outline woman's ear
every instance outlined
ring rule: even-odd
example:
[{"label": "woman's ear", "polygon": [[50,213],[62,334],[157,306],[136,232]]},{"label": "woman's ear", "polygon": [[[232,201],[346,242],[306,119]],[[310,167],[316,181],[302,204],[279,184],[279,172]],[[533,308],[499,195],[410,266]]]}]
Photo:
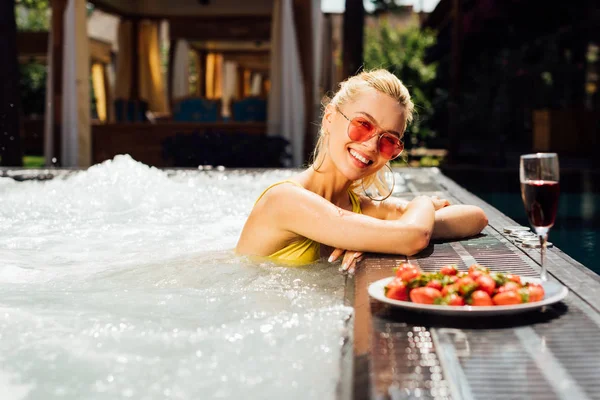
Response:
[{"label": "woman's ear", "polygon": [[335,112],[335,108],[332,104],[328,104],[325,108],[322,120],[322,125],[327,128],[329,128],[329,126],[332,122],[334,113]]}]

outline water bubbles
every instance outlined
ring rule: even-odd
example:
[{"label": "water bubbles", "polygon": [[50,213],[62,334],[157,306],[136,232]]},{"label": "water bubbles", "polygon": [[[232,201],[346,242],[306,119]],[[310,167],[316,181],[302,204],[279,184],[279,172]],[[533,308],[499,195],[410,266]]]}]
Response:
[{"label": "water bubbles", "polygon": [[[325,264],[305,269],[285,268],[266,263],[262,266],[236,257],[232,250],[255,199],[269,184],[291,177],[292,171],[275,171],[258,174],[206,168],[207,172],[158,170],[134,161],[130,156],[120,156],[86,170],[44,182],[10,182],[2,188],[1,223],[8,228],[0,231],[0,304],[5,304],[0,325],[0,353],[10,355],[2,361],[8,365],[43,365],[43,355],[55,354],[52,375],[43,369],[21,372],[21,379],[39,387],[55,387],[59,384],[69,389],[66,398],[85,398],[92,389],[94,398],[192,398],[210,398],[221,390],[228,397],[255,398],[334,399],[340,361],[341,335],[346,335],[345,325],[352,310],[342,305],[343,278]],[[40,346],[20,350],[23,336]],[[278,386],[273,382],[296,382],[298,387]],[[192,372],[198,376],[193,379],[184,378]]]}]

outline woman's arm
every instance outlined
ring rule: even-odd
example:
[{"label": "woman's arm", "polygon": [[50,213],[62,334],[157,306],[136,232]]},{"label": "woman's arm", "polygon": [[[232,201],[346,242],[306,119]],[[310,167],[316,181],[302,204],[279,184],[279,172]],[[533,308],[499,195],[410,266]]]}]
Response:
[{"label": "woman's arm", "polygon": [[488,219],[482,209],[476,206],[468,205],[453,205],[439,209],[435,213],[435,223],[432,238],[439,239],[458,239],[473,236],[478,234],[488,225]]},{"label": "woman's arm", "polygon": [[300,235],[332,247],[363,251],[410,255],[415,254],[427,246],[432,235],[435,219],[435,211],[431,198],[424,196],[418,196],[409,203],[401,216],[394,220],[384,220],[344,210],[334,205],[320,196],[306,190],[290,185],[280,185],[269,190],[256,206],[254,210],[265,216],[267,224],[281,230]]},{"label": "woman's arm", "polygon": [[[458,239],[473,236],[481,232],[487,225],[488,221],[486,216],[482,209],[476,206],[466,205],[451,205],[444,199],[433,198],[435,209],[435,223],[432,238],[441,239]],[[407,200],[396,198],[390,198],[383,202],[373,202],[369,200],[364,200],[363,212],[378,218],[391,220],[400,218],[405,211]]]}]

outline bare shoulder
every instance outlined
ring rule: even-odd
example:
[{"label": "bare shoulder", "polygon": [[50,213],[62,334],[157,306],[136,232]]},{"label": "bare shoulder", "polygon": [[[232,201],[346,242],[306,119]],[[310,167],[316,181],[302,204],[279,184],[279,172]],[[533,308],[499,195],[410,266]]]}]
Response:
[{"label": "bare shoulder", "polygon": [[235,250],[241,254],[268,255],[280,249],[285,244],[296,239],[298,235],[285,228],[286,210],[293,209],[294,205],[298,203],[301,197],[307,190],[291,182],[284,182],[267,189],[253,207],[244,226]]},{"label": "bare shoulder", "polygon": [[312,192],[310,192],[299,183],[295,181],[287,181],[276,185],[268,189],[255,204],[253,212],[272,212],[284,207],[288,207],[293,204],[297,203],[298,199],[303,197]]}]

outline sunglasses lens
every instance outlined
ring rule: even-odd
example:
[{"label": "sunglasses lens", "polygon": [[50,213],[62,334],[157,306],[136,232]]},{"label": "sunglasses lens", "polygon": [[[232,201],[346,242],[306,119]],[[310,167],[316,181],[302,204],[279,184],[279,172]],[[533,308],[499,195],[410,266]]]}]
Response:
[{"label": "sunglasses lens", "polygon": [[374,127],[372,123],[365,119],[361,118],[354,118],[350,123],[348,130],[348,135],[351,140],[358,142],[363,142],[367,140],[373,136],[374,131]]},{"label": "sunglasses lens", "polygon": [[[348,129],[348,135],[351,140],[358,142],[363,142],[368,140],[376,134],[376,128],[369,120],[359,117],[358,117],[351,120]],[[392,159],[398,156],[402,151],[404,147],[402,141],[396,136],[388,133],[384,133],[379,140],[379,150],[382,155],[388,159]]]},{"label": "sunglasses lens", "polygon": [[382,155],[387,158],[392,159],[396,157],[400,154],[403,149],[403,144],[399,138],[393,135],[389,134],[385,134],[380,137],[379,143],[379,150]]}]

